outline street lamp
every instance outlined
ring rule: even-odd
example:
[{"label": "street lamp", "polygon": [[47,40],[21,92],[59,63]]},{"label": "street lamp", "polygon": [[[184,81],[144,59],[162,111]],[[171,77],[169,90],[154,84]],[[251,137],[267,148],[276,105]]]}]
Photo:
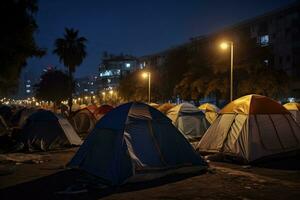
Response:
[{"label": "street lamp", "polygon": [[224,50],[228,49],[230,45],[231,59],[231,63],[230,78],[230,101],[234,100],[233,99],[233,42],[231,41],[225,41],[227,42],[223,42],[220,44],[220,48]]},{"label": "street lamp", "polygon": [[152,102],[151,101],[151,73],[149,72],[146,72],[142,73],[142,76],[144,79],[148,78],[148,103]]}]

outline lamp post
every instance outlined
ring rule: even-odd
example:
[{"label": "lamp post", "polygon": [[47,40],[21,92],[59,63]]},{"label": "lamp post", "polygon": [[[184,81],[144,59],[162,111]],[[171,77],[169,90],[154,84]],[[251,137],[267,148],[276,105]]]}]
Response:
[{"label": "lamp post", "polygon": [[152,102],[151,101],[151,73],[149,72],[144,72],[142,75],[142,76],[144,79],[148,78],[148,103]]},{"label": "lamp post", "polygon": [[106,99],[105,98],[106,93],[104,92],[102,92],[103,100],[104,104],[105,102]]},{"label": "lamp post", "polygon": [[231,61],[230,78],[230,101],[233,101],[233,52],[234,54],[233,49],[233,42],[231,41],[225,41],[227,42],[223,42],[220,44],[220,48],[224,50],[228,49],[229,47],[230,44]]}]

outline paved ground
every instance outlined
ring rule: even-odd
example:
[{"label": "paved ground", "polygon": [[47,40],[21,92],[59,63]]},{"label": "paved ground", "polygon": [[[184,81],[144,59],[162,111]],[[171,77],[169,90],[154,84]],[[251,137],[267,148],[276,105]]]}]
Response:
[{"label": "paved ground", "polygon": [[100,189],[92,184],[87,192],[78,194],[66,195],[58,192],[65,191],[71,185],[81,183],[85,178],[85,174],[74,170],[65,169],[65,165],[75,153],[76,149],[67,150],[48,153],[22,154],[18,154],[0,155],[0,199],[74,199],[104,199],[108,200],[117,199],[141,199],[145,200],[150,199],[242,199],[300,199],[300,159],[275,162],[270,166],[244,166],[225,163],[210,162],[210,168],[207,173],[203,174],[184,176],[175,176],[168,177],[151,182],[127,185],[117,188],[112,188]]}]

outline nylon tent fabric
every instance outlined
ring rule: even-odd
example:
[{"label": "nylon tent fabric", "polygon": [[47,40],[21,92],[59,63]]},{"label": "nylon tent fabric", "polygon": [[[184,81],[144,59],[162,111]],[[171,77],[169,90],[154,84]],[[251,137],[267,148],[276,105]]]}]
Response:
[{"label": "nylon tent fabric", "polygon": [[193,171],[200,171],[206,169],[206,164],[182,135],[172,124],[170,120],[160,112],[146,104],[133,102],[135,103],[127,103],[117,107],[99,120],[94,130],[89,135],[70,162],[68,166],[74,168],[79,168],[105,181],[105,183],[112,185],[119,185],[128,182],[144,181],[163,176],[171,173],[187,173]]},{"label": "nylon tent fabric", "polygon": [[8,127],[5,121],[2,117],[1,115],[0,118],[0,136],[2,136],[7,135],[8,131]]},{"label": "nylon tent fabric", "polygon": [[161,112],[165,114],[167,114],[165,113],[176,105],[169,103],[165,103],[161,105],[157,108],[160,112]]},{"label": "nylon tent fabric", "polygon": [[5,105],[1,105],[0,108],[0,114],[3,118],[8,125],[13,114],[12,109],[10,106]]},{"label": "nylon tent fabric", "polygon": [[154,102],[150,103],[149,102],[149,106],[150,106],[157,109],[160,105],[156,103],[152,103]]},{"label": "nylon tent fabric", "polygon": [[92,131],[95,126],[96,122],[96,120],[93,114],[88,109],[84,108],[84,109],[79,110],[73,114],[73,115],[70,120],[70,121],[74,128],[77,133],[82,137],[86,137],[86,135]]},{"label": "nylon tent fabric", "polygon": [[209,126],[209,124],[205,117],[205,114],[201,111],[195,106],[191,104],[187,103],[183,103],[174,107],[167,111],[166,116],[170,118],[172,122],[188,140],[192,141],[199,140],[203,135]]},{"label": "nylon tent fabric", "polygon": [[93,113],[97,110],[97,106],[95,105],[88,105],[86,108],[92,113]]},{"label": "nylon tent fabric", "polygon": [[294,103],[287,103],[283,105],[292,115],[295,120],[299,125],[300,123],[300,104],[298,103],[292,102]]},{"label": "nylon tent fabric", "polygon": [[[257,110],[257,106],[248,102],[243,102],[246,100],[251,101],[254,99],[241,97],[241,103],[251,106],[247,110],[256,110],[255,114],[252,113],[248,114],[241,113],[241,109],[235,109],[235,113],[227,112],[229,113],[221,113],[206,132],[196,147],[197,150],[203,153],[220,153],[224,155],[243,162],[248,163],[281,156],[286,156],[300,150],[300,127],[292,117],[290,113],[285,110],[279,103],[275,106],[275,110],[270,113],[270,108],[266,106],[265,110]],[[265,97],[264,103],[272,105],[275,101]],[[252,109],[251,105],[256,106],[256,108]],[[261,105],[259,109],[264,109]]]},{"label": "nylon tent fabric", "polygon": [[205,114],[205,116],[207,120],[211,125],[213,122],[217,117],[220,110],[218,107],[212,104],[208,103],[205,103],[201,105],[197,108],[200,110],[204,112]]},{"label": "nylon tent fabric", "polygon": [[288,103],[287,103],[283,105],[287,110],[291,111],[296,110],[296,111],[300,111],[300,103],[292,102]]},{"label": "nylon tent fabric", "polygon": [[106,105],[103,105],[96,109],[94,113],[95,118],[98,120],[101,118],[107,113],[113,109],[113,107],[109,105],[105,104]]},{"label": "nylon tent fabric", "polygon": [[30,150],[41,150],[45,151],[63,148],[68,146],[75,145],[81,145],[82,141],[81,140],[72,127],[66,120],[50,111],[44,110],[39,110],[32,114],[27,120],[25,124],[22,129],[21,138],[21,142]]},{"label": "nylon tent fabric", "polygon": [[21,128],[20,127],[24,126],[24,124],[25,124],[28,117],[35,112],[39,110],[38,109],[32,108],[21,108],[23,109],[19,109],[12,117],[12,121],[11,119],[12,126]]},{"label": "nylon tent fabric", "polygon": [[252,95],[247,95],[237,99],[231,102],[224,107],[220,112],[222,114],[228,113],[249,114],[270,114],[283,113],[288,114],[288,112],[284,107],[274,100],[269,98],[265,96],[254,94],[250,94]]}]

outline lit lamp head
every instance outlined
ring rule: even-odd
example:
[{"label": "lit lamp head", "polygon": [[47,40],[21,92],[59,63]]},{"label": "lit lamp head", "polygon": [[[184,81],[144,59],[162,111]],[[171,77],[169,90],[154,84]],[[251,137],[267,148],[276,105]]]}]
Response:
[{"label": "lit lamp head", "polygon": [[144,72],[143,74],[142,72],[142,77],[145,78],[149,77],[148,76],[148,72]]},{"label": "lit lamp head", "polygon": [[113,94],[113,90],[111,90],[108,92],[112,95]]},{"label": "lit lamp head", "polygon": [[102,95],[105,96],[105,92],[102,92]]},{"label": "lit lamp head", "polygon": [[220,44],[220,48],[224,50],[228,49],[229,46],[227,42],[223,42]]}]

